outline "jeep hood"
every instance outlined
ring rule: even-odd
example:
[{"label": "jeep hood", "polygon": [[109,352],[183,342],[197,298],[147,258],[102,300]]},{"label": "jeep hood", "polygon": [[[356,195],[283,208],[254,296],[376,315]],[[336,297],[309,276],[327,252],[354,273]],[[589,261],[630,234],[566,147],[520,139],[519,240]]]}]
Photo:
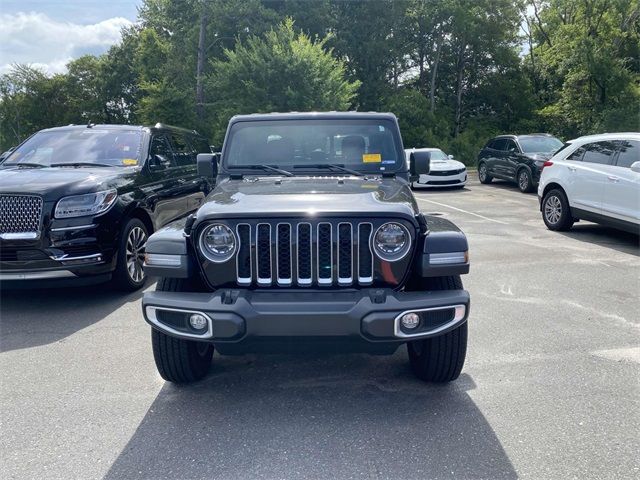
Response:
[{"label": "jeep hood", "polygon": [[228,180],[221,182],[207,198],[197,214],[198,221],[216,217],[274,217],[292,215],[298,216],[337,215],[381,215],[414,217],[419,211],[418,207],[406,182],[395,178],[365,177],[332,177],[250,177],[239,180]]}]

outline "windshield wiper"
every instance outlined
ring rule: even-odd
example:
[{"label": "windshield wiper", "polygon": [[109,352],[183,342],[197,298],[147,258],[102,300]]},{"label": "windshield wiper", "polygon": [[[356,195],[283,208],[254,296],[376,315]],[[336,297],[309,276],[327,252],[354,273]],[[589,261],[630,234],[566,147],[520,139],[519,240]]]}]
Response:
[{"label": "windshield wiper", "polygon": [[343,166],[339,164],[312,164],[306,165],[294,165],[294,168],[310,168],[327,169],[331,169],[344,172],[349,173],[356,176],[364,176],[365,174],[349,168]]},{"label": "windshield wiper", "polygon": [[91,167],[97,166],[98,167],[113,167],[113,165],[101,163],[85,162],[72,162],[68,163],[55,163],[48,165],[51,167],[68,167],[66,166],[74,167],[82,167],[86,166]]},{"label": "windshield wiper", "polygon": [[38,168],[44,168],[47,166],[42,164],[37,163],[21,162],[22,163],[10,164],[0,164],[0,166],[5,167],[19,167]]},{"label": "windshield wiper", "polygon": [[260,169],[277,173],[289,177],[294,176],[294,174],[286,170],[275,167],[268,165],[250,165],[246,166],[239,166],[239,168],[258,169]]}]

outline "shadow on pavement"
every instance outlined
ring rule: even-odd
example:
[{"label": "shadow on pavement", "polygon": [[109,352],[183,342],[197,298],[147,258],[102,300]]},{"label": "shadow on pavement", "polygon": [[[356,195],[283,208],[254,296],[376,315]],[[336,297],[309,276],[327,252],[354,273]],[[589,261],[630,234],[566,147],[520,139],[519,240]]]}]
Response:
[{"label": "shadow on pavement", "polygon": [[215,357],[211,375],[197,385],[182,387],[165,384],[136,431],[107,474],[106,479],[139,478],[361,478],[516,478],[516,473],[494,432],[467,392],[475,387],[472,379],[464,374],[454,383],[442,386],[426,385],[411,376],[403,350],[393,357],[343,356],[310,357],[306,356]]},{"label": "shadow on pavement", "polygon": [[568,237],[577,240],[614,249],[621,252],[631,254],[636,256],[640,256],[640,237],[631,233],[592,223],[585,221],[581,221],[578,223],[574,224],[570,231],[562,232],[556,232]]},{"label": "shadow on pavement", "polygon": [[89,287],[50,289],[0,290],[0,352],[4,352],[54,343],[84,328],[101,320],[126,303],[136,301],[141,298],[142,291],[127,294],[113,289],[106,285],[98,285]]}]

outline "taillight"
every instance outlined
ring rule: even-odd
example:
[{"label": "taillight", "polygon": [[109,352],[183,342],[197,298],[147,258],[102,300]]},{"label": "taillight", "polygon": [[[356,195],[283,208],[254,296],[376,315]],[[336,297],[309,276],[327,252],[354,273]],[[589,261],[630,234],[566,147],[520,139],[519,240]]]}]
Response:
[{"label": "taillight", "polygon": [[553,165],[553,162],[551,161],[545,161],[542,166],[542,169],[546,168],[544,167],[549,167]]}]

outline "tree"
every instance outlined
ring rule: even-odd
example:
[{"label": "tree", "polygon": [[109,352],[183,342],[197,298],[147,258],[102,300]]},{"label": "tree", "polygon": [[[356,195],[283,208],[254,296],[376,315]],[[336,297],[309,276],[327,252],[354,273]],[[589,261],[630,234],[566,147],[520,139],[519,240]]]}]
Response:
[{"label": "tree", "polygon": [[225,123],[232,114],[277,111],[342,110],[349,108],[360,85],[358,81],[348,81],[345,77],[345,64],[333,56],[331,50],[325,50],[326,38],[322,40],[313,40],[303,33],[295,33],[293,20],[287,19],[275,29],[271,30],[261,37],[251,36],[246,41],[237,43],[235,50],[225,50],[226,59],[212,62],[212,74],[208,77],[207,87],[210,92],[216,92],[217,97],[213,105]]}]

